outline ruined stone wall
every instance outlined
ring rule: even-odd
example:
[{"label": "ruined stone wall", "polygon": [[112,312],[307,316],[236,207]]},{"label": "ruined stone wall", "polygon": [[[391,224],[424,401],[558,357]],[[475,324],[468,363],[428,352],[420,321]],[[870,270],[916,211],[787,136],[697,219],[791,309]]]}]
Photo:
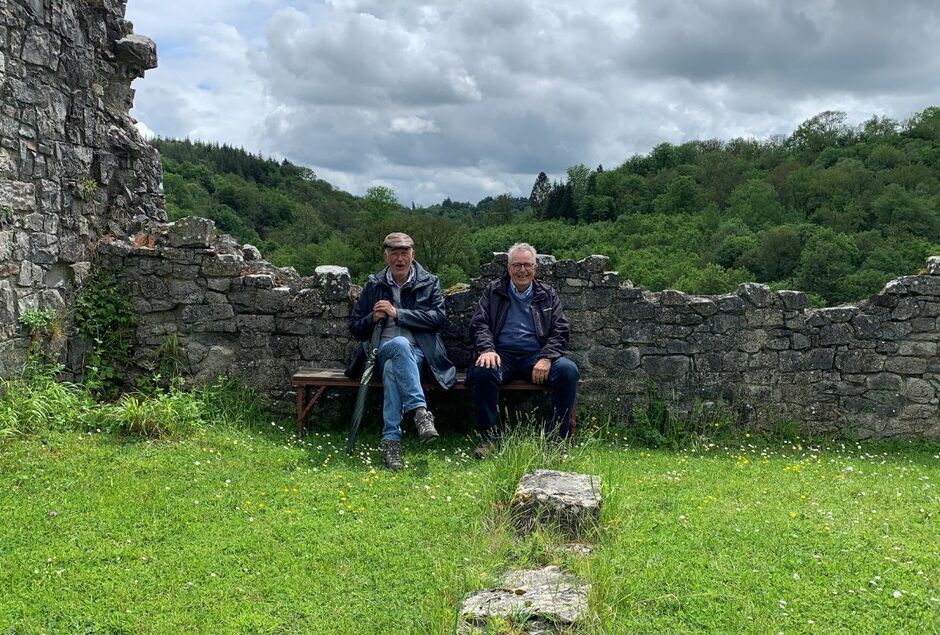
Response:
[{"label": "ruined stone wall", "polygon": [[[542,256],[539,275],[559,289],[572,329],[570,356],[579,364],[584,378],[583,399],[629,412],[635,400],[643,398],[651,381],[676,408],[688,408],[695,402],[724,402],[744,420],[759,427],[773,420],[793,420],[816,432],[848,431],[861,437],[925,437],[940,440],[940,327],[940,258],[930,259],[927,274],[898,278],[869,300],[857,305],[811,310],[803,293],[792,291],[775,292],[760,284],[742,284],[735,293],[718,296],[691,296],[676,291],[648,292],[620,279],[603,256],[557,262]],[[217,237],[211,221],[188,218],[173,225],[154,225],[129,241],[116,241],[99,249],[127,287],[140,314],[137,359],[142,368],[154,367],[168,337],[176,338],[193,374],[204,381],[218,374],[239,375],[275,401],[291,405],[290,375],[303,367],[342,367],[353,345],[346,330],[354,287],[344,267],[320,267],[315,276],[304,278],[289,268],[272,268],[251,246],[240,246],[228,237]],[[485,283],[505,270],[505,254],[500,254],[466,290],[446,295],[449,325],[444,338],[454,362],[464,368],[471,357],[466,334],[470,316]]]},{"label": "ruined stone wall", "polygon": [[131,34],[131,25],[124,20],[124,2],[116,0],[10,0],[0,4],[0,374],[17,367],[27,343],[17,318],[30,309],[53,308],[65,316],[77,286],[93,266],[95,245],[101,236],[126,234],[140,218],[164,219],[160,163],[156,151],[142,140],[128,115],[133,96],[131,81],[156,65],[156,50],[152,40]]},{"label": "ruined stone wall", "polygon": [[[217,234],[210,220],[190,219],[166,225],[157,152],[141,140],[128,115],[133,96],[130,82],[157,63],[154,42],[135,34],[124,18],[124,0],[13,0],[0,4],[0,374],[15,368],[27,343],[17,319],[32,308],[54,308],[67,318],[74,293],[94,265],[112,268],[138,313],[136,360],[138,374],[159,368],[160,358],[172,354],[199,381],[222,374],[242,376],[276,403],[290,403],[290,374],[306,366],[342,366],[352,346],[345,327],[355,289],[342,267],[322,267],[309,279],[266,263],[256,249]],[[745,283],[733,294],[701,298],[672,291],[650,293],[620,279],[603,256],[576,262],[543,258],[540,275],[559,288],[572,325],[571,357],[581,366],[585,383],[582,399],[629,411],[651,383],[678,408],[688,408],[695,402],[726,402],[745,420],[758,424],[788,418],[816,431],[846,430],[863,437],[940,437],[940,357],[940,259],[930,259],[927,274],[896,279],[869,300],[858,305],[812,310],[801,293]],[[468,364],[467,322],[484,284],[504,269],[504,255],[488,265],[469,289],[447,296],[450,322],[444,338],[458,366]]]}]

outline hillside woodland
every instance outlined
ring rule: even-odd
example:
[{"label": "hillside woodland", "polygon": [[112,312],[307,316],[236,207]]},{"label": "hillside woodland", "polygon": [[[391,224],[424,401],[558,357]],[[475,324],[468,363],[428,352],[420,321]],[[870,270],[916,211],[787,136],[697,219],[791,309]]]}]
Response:
[{"label": "hillside woodland", "polygon": [[552,181],[544,172],[536,176],[528,199],[506,194],[472,203],[447,200],[427,208],[404,207],[389,188],[373,187],[361,198],[336,189],[308,168],[257,156],[236,148],[186,140],[158,139],[152,141],[162,154],[168,215],[173,219],[195,214],[212,218],[222,230],[258,247],[271,262],[308,274],[320,264],[345,264],[358,281],[381,265],[381,237],[392,230],[405,230],[417,240],[421,264],[440,275],[445,286],[467,280],[490,255],[521,239],[556,257],[580,258],[593,253],[605,254],[626,279],[653,290],[672,288],[701,295],[728,292],[744,281],[760,281],[776,289],[793,288],[808,292],[814,305],[833,304],[866,298],[893,277],[919,271],[928,255],[940,254],[940,107],[930,107],[902,122],[876,116],[858,126],[849,125],[843,112],[826,111],[806,120],[788,137],[693,141],[679,145],[664,143],[615,167],[572,165],[561,179]]}]

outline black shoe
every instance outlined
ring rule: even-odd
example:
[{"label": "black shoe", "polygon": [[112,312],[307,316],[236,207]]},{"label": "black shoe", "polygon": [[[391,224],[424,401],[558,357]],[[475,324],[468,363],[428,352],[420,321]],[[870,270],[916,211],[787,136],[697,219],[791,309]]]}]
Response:
[{"label": "black shoe", "polygon": [[418,409],[414,416],[415,424],[421,443],[427,443],[439,438],[439,434],[434,425],[434,418],[432,413],[425,409]]},{"label": "black shoe", "polygon": [[403,467],[402,453],[400,441],[388,439],[382,439],[380,446],[386,468],[392,471],[400,471]]}]

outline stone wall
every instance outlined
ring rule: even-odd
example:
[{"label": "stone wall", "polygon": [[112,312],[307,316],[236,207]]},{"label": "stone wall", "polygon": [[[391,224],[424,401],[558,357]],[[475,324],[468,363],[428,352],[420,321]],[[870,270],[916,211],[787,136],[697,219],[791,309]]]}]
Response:
[{"label": "stone wall", "polygon": [[[629,412],[635,400],[644,396],[650,381],[681,410],[695,403],[725,402],[744,420],[760,427],[773,419],[793,420],[816,432],[848,431],[861,437],[925,437],[940,440],[940,327],[940,257],[929,260],[927,273],[893,280],[882,292],[857,305],[811,310],[803,293],[792,291],[773,292],[761,284],[742,284],[735,293],[718,296],[692,296],[671,290],[655,293],[634,287],[609,270],[608,258],[595,255],[578,262],[542,256],[539,275],[559,289],[572,327],[570,354],[583,371],[583,399]],[[137,359],[142,368],[153,367],[168,336],[177,338],[195,377],[204,380],[218,374],[238,374],[278,403],[291,404],[290,375],[301,367],[342,366],[354,344],[347,334],[347,319],[356,290],[343,267],[320,267],[314,277],[301,277],[292,269],[271,267],[254,248],[217,235],[210,220],[186,219],[170,226],[156,224],[129,240],[102,245],[99,251],[118,273],[140,312]],[[462,367],[470,361],[466,325],[485,283],[505,270],[505,254],[498,254],[468,289],[446,295],[449,322],[444,339],[455,362]]]},{"label": "stone wall", "polygon": [[139,218],[164,219],[160,162],[153,147],[142,141],[128,114],[133,99],[132,80],[157,64],[154,42],[132,34],[132,26],[123,19],[125,3],[114,0],[16,0],[0,3],[0,373],[16,368],[27,343],[17,319],[29,309],[54,308],[64,315],[77,286],[90,269],[96,243],[103,235],[124,235]]}]

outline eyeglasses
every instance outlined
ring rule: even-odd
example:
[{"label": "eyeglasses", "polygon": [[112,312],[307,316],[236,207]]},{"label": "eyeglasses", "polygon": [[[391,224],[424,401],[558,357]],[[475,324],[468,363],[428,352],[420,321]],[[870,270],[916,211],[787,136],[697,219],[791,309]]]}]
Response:
[{"label": "eyeglasses", "polygon": [[521,270],[534,270],[536,266],[536,263],[530,263],[525,262],[521,263],[512,263],[509,265],[511,269],[518,271]]}]

